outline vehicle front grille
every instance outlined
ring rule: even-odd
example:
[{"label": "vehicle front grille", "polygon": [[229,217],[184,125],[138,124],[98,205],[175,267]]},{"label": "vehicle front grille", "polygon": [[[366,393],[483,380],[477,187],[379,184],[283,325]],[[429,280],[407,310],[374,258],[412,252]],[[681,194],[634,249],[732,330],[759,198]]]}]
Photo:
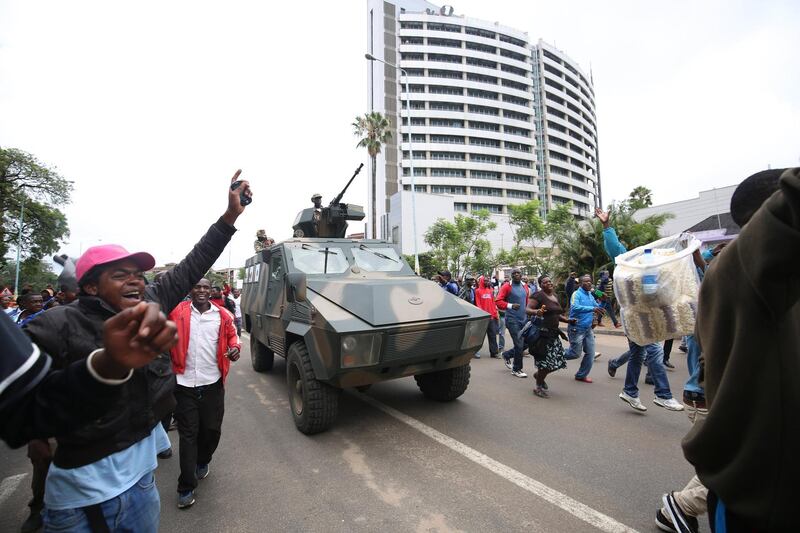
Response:
[{"label": "vehicle front grille", "polygon": [[428,329],[406,332],[394,333],[387,335],[385,350],[383,360],[390,360],[411,357],[425,356],[458,350],[462,343],[464,332],[464,325],[443,327],[433,329]]}]

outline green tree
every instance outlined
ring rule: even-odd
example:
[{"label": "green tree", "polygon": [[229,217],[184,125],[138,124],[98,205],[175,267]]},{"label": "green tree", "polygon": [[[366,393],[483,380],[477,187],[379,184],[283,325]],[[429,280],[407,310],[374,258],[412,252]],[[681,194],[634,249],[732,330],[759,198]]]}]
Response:
[{"label": "green tree", "polygon": [[206,273],[204,277],[210,281],[213,286],[218,286],[222,288],[227,281],[227,277],[222,274],[218,273],[212,269]]},{"label": "green tree", "polygon": [[[24,287],[26,284],[30,284],[37,293],[50,284],[57,289],[56,285],[58,276],[52,271],[48,262],[29,258],[21,263],[20,268],[20,288]],[[16,261],[10,261],[0,266],[0,289],[7,287],[13,292],[16,275]]]},{"label": "green tree", "polygon": [[[420,269],[420,275],[422,278],[429,279],[435,275],[436,275],[440,267],[434,262],[434,258],[432,252],[426,252],[418,254]],[[413,270],[414,260],[414,256],[410,254],[408,255],[404,255],[405,260],[411,267]]]},{"label": "green tree", "polygon": [[57,251],[60,242],[70,235],[65,215],[55,206],[62,206],[69,203],[72,190],[72,183],[28,153],[14,148],[0,148],[0,264],[5,263],[5,258],[11,247],[18,246],[20,226],[20,215],[24,204],[24,211],[20,254],[22,258],[36,261]]},{"label": "green tree", "polygon": [[352,125],[354,128],[354,135],[361,138],[356,147],[365,147],[371,159],[371,178],[370,191],[371,197],[371,222],[372,238],[377,238],[376,224],[377,214],[377,199],[376,176],[377,165],[376,162],[377,154],[380,153],[382,146],[391,139],[390,122],[386,117],[378,112],[371,112],[358,117]]},{"label": "green tree", "polygon": [[629,197],[626,201],[629,207],[635,211],[652,205],[652,192],[649,188],[642,186],[636,186],[629,195]]},{"label": "green tree", "polygon": [[550,264],[551,250],[548,246],[543,247],[539,244],[548,237],[547,222],[540,217],[540,204],[538,200],[532,200],[525,203],[508,206],[509,223],[514,233],[513,238],[513,247],[504,258],[503,264],[525,267],[530,273],[546,272]]},{"label": "green tree", "polygon": [[[442,219],[438,219],[428,230],[425,235],[425,242],[430,246],[434,263],[451,271],[455,277],[459,277],[472,267],[485,267],[490,248],[489,242],[485,237],[489,231],[496,228],[496,223],[492,222],[488,210],[478,210],[469,215],[457,214],[453,222]],[[475,257],[478,253],[477,263]]]},{"label": "green tree", "polygon": [[[613,270],[613,262],[605,252],[603,241],[603,226],[597,218],[577,222],[570,212],[571,203],[558,206],[548,213],[546,232],[554,246],[552,268],[549,272],[559,280],[565,279],[571,270],[579,274],[588,273],[596,276],[600,270]],[[673,216],[669,214],[653,215],[638,221],[634,218],[638,203],[626,201],[618,205],[609,207],[610,223],[615,229],[622,243],[629,249],[645,245],[660,238],[659,230],[666,220]],[[633,198],[642,193],[643,187],[637,187],[628,198]]]}]

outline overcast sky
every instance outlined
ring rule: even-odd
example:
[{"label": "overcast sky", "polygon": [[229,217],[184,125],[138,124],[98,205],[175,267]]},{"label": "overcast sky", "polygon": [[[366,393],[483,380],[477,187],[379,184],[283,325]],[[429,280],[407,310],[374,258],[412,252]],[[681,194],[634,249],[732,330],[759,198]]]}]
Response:
[{"label": "overcast sky", "polygon": [[[237,167],[253,185],[254,201],[237,223],[238,232],[216,266],[241,265],[250,254],[258,227],[277,239],[289,237],[296,212],[309,205],[311,193],[320,192],[327,204],[367,155],[356,143],[351,124],[355,116],[367,111],[366,2],[361,0],[290,2],[157,2],[4,0],[0,5],[0,145],[29,151],[76,183],[71,205],[65,207],[72,235],[62,250],[72,255],[99,242],[124,244],[130,251],[149,250],[160,264],[181,259],[206,229],[224,210],[228,180]],[[656,204],[693,197],[701,190],[734,184],[760,168],[800,165],[800,62],[796,59],[800,44],[800,1],[506,1],[464,0],[454,3],[455,13],[508,25],[553,43],[594,74],[598,119],[600,160],[604,202],[624,198],[635,185],[652,188]],[[366,204],[367,172],[361,173],[344,200]]]}]

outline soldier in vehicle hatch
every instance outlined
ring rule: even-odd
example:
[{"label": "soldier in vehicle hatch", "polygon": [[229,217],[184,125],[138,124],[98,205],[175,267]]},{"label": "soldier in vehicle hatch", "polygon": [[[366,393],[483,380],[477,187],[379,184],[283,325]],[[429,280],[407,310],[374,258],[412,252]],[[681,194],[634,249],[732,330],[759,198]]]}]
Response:
[{"label": "soldier in vehicle hatch", "polygon": [[255,252],[259,252],[267,248],[269,244],[268,245],[269,238],[268,238],[264,229],[259,229],[256,234],[256,239],[254,242],[254,248]]}]

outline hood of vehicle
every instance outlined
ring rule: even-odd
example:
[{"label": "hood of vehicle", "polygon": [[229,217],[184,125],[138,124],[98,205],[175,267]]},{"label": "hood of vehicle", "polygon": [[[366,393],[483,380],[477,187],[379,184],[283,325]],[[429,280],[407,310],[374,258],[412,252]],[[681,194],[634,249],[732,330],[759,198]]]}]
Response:
[{"label": "hood of vehicle", "polygon": [[469,306],[428,280],[391,278],[383,280],[307,280],[307,288],[344,309],[373,326],[384,326],[412,322],[458,318],[464,318],[470,315]]}]

